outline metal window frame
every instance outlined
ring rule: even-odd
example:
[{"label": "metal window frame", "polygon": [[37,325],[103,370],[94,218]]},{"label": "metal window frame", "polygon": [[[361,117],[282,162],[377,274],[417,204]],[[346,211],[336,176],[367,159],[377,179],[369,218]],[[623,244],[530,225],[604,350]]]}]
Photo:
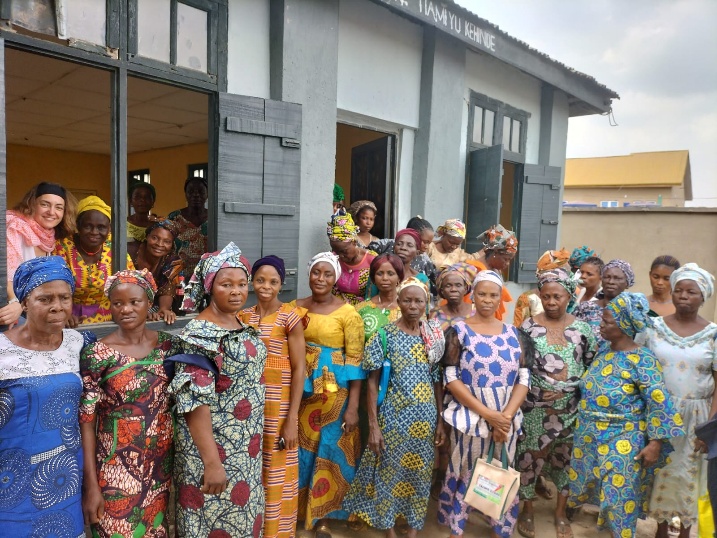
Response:
[{"label": "metal window frame", "polygon": [[[525,159],[528,123],[531,114],[528,112],[471,90],[470,94],[468,128],[467,138],[469,155],[471,150],[484,148],[493,145],[502,144],[503,134],[503,118],[508,117],[512,120],[519,120],[522,125],[519,142],[519,151],[513,151],[509,148],[503,147],[504,160],[519,163],[525,163]],[[485,109],[495,112],[492,144],[473,142],[473,130],[475,119],[475,106],[483,108],[481,121],[482,125],[481,138],[485,131]]]}]

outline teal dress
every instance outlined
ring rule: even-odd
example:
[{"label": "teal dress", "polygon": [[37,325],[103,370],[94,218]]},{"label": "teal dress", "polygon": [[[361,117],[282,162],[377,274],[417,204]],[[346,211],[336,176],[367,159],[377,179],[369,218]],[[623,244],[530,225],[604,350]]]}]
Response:
[{"label": "teal dress", "polygon": [[[682,418],[676,410],[664,383],[662,368],[654,355],[645,347],[629,351],[619,351],[603,348],[580,382],[582,398],[578,407],[578,417],[575,428],[573,451],[569,476],[571,480],[569,506],[573,507],[587,503],[600,505],[599,527],[609,527],[615,538],[634,538],[637,521],[645,516],[655,471],[665,465],[668,453],[673,451],[668,439],[684,435]],[[662,450],[657,463],[649,467],[634,459],[650,440],[663,440]]]}]

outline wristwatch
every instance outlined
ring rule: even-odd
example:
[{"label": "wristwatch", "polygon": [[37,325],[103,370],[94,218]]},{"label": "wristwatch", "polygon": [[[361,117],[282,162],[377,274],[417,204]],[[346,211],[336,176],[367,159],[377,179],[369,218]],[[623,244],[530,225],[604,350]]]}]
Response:
[{"label": "wristwatch", "polygon": [[13,303],[18,303],[20,302],[18,298],[15,297],[15,298],[9,300],[7,304],[8,305],[12,304]]}]

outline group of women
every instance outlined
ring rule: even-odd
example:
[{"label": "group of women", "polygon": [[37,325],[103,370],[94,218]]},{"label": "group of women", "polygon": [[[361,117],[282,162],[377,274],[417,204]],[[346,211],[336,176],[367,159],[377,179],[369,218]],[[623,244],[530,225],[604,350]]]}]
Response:
[{"label": "group of women", "polygon": [[[216,253],[189,253],[174,266],[166,259],[170,225],[149,224],[134,256],[144,263],[103,278],[96,310],[76,310],[77,265],[84,262],[96,272],[106,245],[110,214],[98,199],[79,204],[77,242],[51,256],[49,232],[15,268],[12,283],[15,301],[0,311],[0,322],[19,308],[26,321],[0,335],[0,522],[10,535],[79,536],[87,523],[95,536],[167,536],[172,511],[178,536],[295,536],[298,521],[320,538],[331,538],[331,520],[347,520],[355,531],[368,524],[392,537],[399,533],[415,536],[423,528],[432,489],[438,498],[438,521],[455,537],[463,536],[472,508],[465,500],[476,462],[495,444],[521,473],[520,493],[499,520],[489,519],[491,537],[535,536],[533,502],[536,494],[551,495],[548,479],[558,488],[554,527],[557,538],[571,537],[570,516],[583,503],[600,505],[599,523],[621,538],[634,537],[637,519],[649,513],[659,521],[658,537],[666,536],[668,520],[678,514],[686,537],[696,520],[697,498],[706,488],[705,458],[695,455],[694,426],[715,414],[716,325],[698,316],[700,305],[714,293],[714,278],[695,264],[680,265],[666,276],[675,312],[653,318],[665,304],[665,257],[650,272],[657,286],[651,300],[626,291],[635,281],[629,263],[617,259],[605,264],[588,248],[547,252],[538,263],[538,287],[518,299],[520,324],[504,321],[508,295],[502,276],[518,249],[515,234],[497,225],[482,234],[483,250],[469,255],[461,248],[466,226],[452,218],[436,230],[419,216],[391,240],[370,241],[351,215],[338,210],[326,229],[331,250],[314,255],[308,266],[309,296],[284,305],[278,298],[287,272],[282,259],[269,255],[251,264],[233,242]],[[199,312],[176,337],[147,329],[146,322],[167,307],[159,280],[173,267],[194,263],[183,289],[182,310]],[[59,224],[71,209],[59,188],[37,186],[22,228],[38,234],[43,222]],[[94,343],[69,328],[106,311],[118,328]],[[189,206],[178,215],[196,228],[202,189],[192,180],[186,190]],[[244,308],[252,285],[257,305]],[[170,511],[170,484],[176,491],[176,506]],[[101,285],[88,276],[98,294]]]}]

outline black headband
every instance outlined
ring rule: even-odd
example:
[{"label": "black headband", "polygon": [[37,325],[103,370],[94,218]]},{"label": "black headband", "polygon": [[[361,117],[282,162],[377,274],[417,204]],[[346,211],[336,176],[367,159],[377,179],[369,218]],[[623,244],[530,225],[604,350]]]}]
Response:
[{"label": "black headband", "polygon": [[35,197],[38,198],[41,196],[50,194],[58,196],[66,200],[66,192],[65,188],[60,185],[54,183],[44,182],[40,182],[36,188]]}]

